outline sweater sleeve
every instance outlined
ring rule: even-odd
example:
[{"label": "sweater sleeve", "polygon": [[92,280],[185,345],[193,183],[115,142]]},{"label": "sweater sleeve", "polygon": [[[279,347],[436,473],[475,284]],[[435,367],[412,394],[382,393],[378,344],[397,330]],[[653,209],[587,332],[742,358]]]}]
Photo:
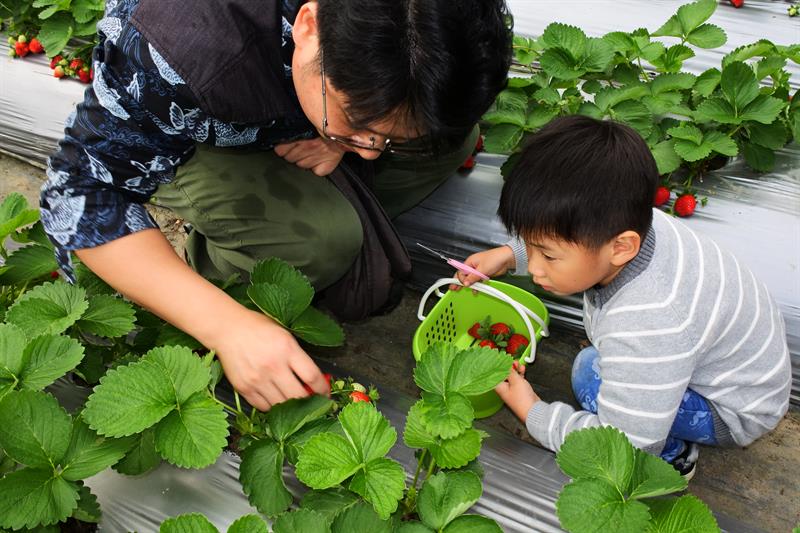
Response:
[{"label": "sweater sleeve", "polygon": [[628,336],[624,334],[608,336],[598,344],[601,383],[597,399],[597,413],[574,409],[569,405],[559,402],[548,403],[541,401],[533,406],[527,416],[526,425],[531,435],[543,445],[554,451],[559,449],[567,435],[572,431],[588,427],[610,425],[624,432],[635,446],[655,455],[661,452],[694,369],[695,357],[691,352],[681,353],[653,353],[652,346],[648,347],[644,336]]},{"label": "sweater sleeve", "polygon": [[527,251],[524,241],[518,237],[509,240],[505,245],[510,247],[514,253],[515,261],[515,270],[512,274],[518,276],[527,275],[528,262]]}]

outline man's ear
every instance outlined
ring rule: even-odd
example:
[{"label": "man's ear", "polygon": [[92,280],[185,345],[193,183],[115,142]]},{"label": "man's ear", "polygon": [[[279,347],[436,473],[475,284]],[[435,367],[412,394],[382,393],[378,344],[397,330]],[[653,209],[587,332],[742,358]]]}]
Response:
[{"label": "man's ear", "polygon": [[635,257],[639,252],[641,244],[641,237],[636,231],[628,230],[616,236],[612,244],[611,263],[619,267],[623,266]]},{"label": "man's ear", "polygon": [[312,48],[315,56],[318,45],[318,39],[317,10],[318,6],[317,2],[311,1],[302,5],[296,17],[292,30],[293,39],[297,50]]}]

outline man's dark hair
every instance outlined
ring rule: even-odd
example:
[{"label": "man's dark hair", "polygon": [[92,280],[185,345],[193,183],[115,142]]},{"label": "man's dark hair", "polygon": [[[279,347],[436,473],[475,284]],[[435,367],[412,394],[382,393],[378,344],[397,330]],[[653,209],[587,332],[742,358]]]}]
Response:
[{"label": "man's dark hair", "polygon": [[399,112],[423,133],[434,139],[463,140],[505,86],[511,57],[511,33],[508,13],[504,0],[318,0],[318,26],[325,71],[332,85],[348,97],[347,113],[354,126],[363,127]]},{"label": "man's dark hair", "polygon": [[507,179],[502,191],[498,215],[512,234],[534,239],[538,237],[557,238],[592,249],[597,249],[624,231],[633,230],[643,238],[651,226],[653,200],[659,177],[654,159],[646,143],[636,131],[623,124],[576,115],[553,120],[530,139]]}]

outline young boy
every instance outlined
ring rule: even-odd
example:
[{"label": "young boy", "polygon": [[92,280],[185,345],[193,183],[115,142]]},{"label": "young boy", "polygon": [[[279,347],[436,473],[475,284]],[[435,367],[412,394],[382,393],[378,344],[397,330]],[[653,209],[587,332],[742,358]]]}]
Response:
[{"label": "young boy", "polygon": [[[573,362],[572,387],[583,411],[559,402],[543,402],[520,373],[514,372],[496,389],[538,442],[556,452],[570,431],[609,424],[625,432],[634,445],[667,460],[689,478],[693,472],[698,448],[694,443],[745,446],[775,427],[787,410],[791,380],[789,356],[781,314],[762,283],[734,257],[672,217],[651,208],[659,176],[648,146],[633,129],[618,123],[574,116],[553,121],[532,139],[503,187],[498,213],[511,234],[519,238],[504,246],[472,255],[466,263],[491,276],[526,267],[534,282],[555,295],[583,293],[585,330],[593,345],[581,351]],[[479,280],[474,275],[458,274],[465,286]]]}]

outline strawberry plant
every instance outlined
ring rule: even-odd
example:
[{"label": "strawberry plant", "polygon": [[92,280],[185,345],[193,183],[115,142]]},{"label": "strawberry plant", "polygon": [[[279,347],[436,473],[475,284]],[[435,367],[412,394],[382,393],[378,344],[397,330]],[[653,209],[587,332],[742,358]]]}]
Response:
[{"label": "strawberry plant", "polygon": [[685,490],[687,482],[673,467],[660,458],[633,447],[623,433],[610,426],[575,431],[569,434],[557,454],[557,462],[564,473],[573,480],[562,489],[556,504],[556,511],[563,528],[573,533],[609,531],[628,532],[650,531],[663,533],[685,531],[708,533],[720,531],[713,514],[703,502],[693,495],[687,494],[676,498],[665,496]]},{"label": "strawberry plant", "polygon": [[[614,31],[599,38],[588,37],[580,28],[559,23],[550,24],[539,38],[514,37],[515,74],[483,118],[486,126],[485,150],[510,155],[502,170],[504,176],[515,163],[517,154],[529,136],[558,116],[582,114],[599,119],[613,119],[627,124],[639,132],[649,145],[669,193],[671,176],[681,176],[683,194],[694,195],[693,180],[702,178],[720,158],[741,155],[749,166],[760,173],[770,171],[775,164],[774,152],[793,139],[800,138],[800,99],[790,97],[789,74],[785,68],[787,61],[800,62],[800,44],[782,46],[763,39],[755,43],[737,48],[724,57],[720,68],[709,69],[698,76],[682,71],[683,62],[695,55],[693,47],[708,49],[723,46],[727,39],[724,30],[707,22],[716,9],[716,0],[701,0],[682,6],[655,32],[642,28],[629,32]],[[663,192],[655,202],[666,206],[670,197]]]}]

